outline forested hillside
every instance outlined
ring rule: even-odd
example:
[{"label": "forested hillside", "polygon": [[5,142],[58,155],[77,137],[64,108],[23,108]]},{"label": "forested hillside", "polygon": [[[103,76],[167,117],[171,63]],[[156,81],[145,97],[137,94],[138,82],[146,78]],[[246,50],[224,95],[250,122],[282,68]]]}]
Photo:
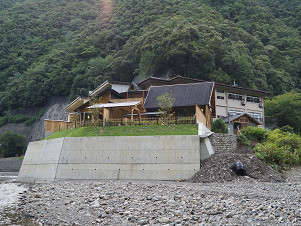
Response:
[{"label": "forested hillside", "polygon": [[242,86],[267,90],[274,95],[284,93],[290,90],[300,90],[301,86],[301,0],[131,0],[0,0],[0,116],[11,110],[43,105],[50,96],[68,96],[72,98],[78,95],[84,95],[105,79],[129,81],[137,75],[141,77],[150,75],[159,76],[167,74],[175,74],[227,83],[232,83],[234,79]]}]

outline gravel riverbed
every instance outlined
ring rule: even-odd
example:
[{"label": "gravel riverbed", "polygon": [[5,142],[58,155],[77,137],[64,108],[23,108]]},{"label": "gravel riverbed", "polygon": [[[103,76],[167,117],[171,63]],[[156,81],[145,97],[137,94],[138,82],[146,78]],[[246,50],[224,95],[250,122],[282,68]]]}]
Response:
[{"label": "gravel riverbed", "polygon": [[59,182],[48,184],[41,184],[23,185],[29,189],[23,191],[15,208],[10,209],[10,213],[18,213],[14,218],[13,223],[22,223],[29,219],[33,222],[37,222],[45,224],[87,225],[98,224],[120,225],[173,224],[189,225],[194,224],[215,224],[219,225],[230,224],[301,224],[301,184],[293,183],[267,183],[259,182],[245,178],[233,182],[204,184],[181,182],[140,182],[114,181],[92,182]]}]

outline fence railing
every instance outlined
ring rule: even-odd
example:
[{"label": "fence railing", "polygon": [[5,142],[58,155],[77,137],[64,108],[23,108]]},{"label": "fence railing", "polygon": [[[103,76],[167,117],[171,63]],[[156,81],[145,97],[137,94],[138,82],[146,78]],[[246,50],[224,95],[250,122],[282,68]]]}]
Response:
[{"label": "fence railing", "polygon": [[53,132],[72,129],[76,128],[87,127],[93,126],[93,127],[116,126],[135,126],[142,125],[140,126],[146,125],[144,126],[151,125],[161,125],[184,124],[194,124],[196,123],[196,119],[194,115],[192,116],[180,116],[158,117],[149,117],[140,119],[136,118],[132,120],[128,118],[112,119],[106,121],[100,120],[89,121],[79,122],[69,122],[59,121],[45,120],[45,130],[48,132]]}]

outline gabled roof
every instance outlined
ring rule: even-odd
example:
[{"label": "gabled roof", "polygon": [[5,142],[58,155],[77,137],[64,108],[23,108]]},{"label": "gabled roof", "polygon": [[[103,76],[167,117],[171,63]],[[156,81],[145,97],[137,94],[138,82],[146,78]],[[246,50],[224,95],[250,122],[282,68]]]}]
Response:
[{"label": "gabled roof", "polygon": [[172,93],[171,94],[175,100],[174,107],[184,107],[198,105],[210,105],[212,95],[214,88],[214,82],[203,82],[201,83],[179,84],[175,85],[155,86],[150,87],[150,89],[145,102],[144,107],[147,109],[154,109],[159,108],[157,97],[164,95],[168,93]]},{"label": "gabled roof", "polygon": [[[149,82],[150,83],[160,83],[157,85],[167,85],[180,84],[193,83],[206,82],[203,80],[192,78],[181,76],[176,76],[172,78],[165,78],[153,77],[149,77],[138,83],[139,84],[137,85],[142,87]],[[244,91],[244,90],[263,95],[267,95],[269,93],[268,92],[260,90],[253,89],[241,87],[239,86],[234,86],[221,83],[215,83],[216,87],[227,88],[231,88]]]},{"label": "gabled roof", "polygon": [[128,84],[122,84],[111,82],[112,86],[112,89],[118,93],[120,94],[120,93],[129,91],[130,85]]},{"label": "gabled roof", "polygon": [[75,100],[65,107],[65,110],[69,112],[71,112],[75,110],[79,107],[87,103],[90,99],[88,98],[77,97]]},{"label": "gabled roof", "polygon": [[223,120],[226,122],[232,122],[242,117],[242,116],[246,116],[258,125],[259,125],[263,124],[256,119],[247,113],[243,113],[239,115],[235,115],[228,117],[223,117]]},{"label": "gabled roof", "polygon": [[107,81],[106,81],[103,83],[95,89],[90,93],[89,94],[90,97],[94,97],[98,95],[100,93],[108,88],[110,88],[113,86]]},{"label": "gabled roof", "polygon": [[95,89],[93,91],[89,91],[89,96],[84,98],[82,97],[78,97],[65,108],[68,112],[70,112],[74,111],[81,106],[82,106],[88,102],[99,94],[108,89],[110,89],[118,96],[120,96],[120,93],[125,91],[129,89],[130,85],[129,83],[115,82],[113,82],[105,81]]}]

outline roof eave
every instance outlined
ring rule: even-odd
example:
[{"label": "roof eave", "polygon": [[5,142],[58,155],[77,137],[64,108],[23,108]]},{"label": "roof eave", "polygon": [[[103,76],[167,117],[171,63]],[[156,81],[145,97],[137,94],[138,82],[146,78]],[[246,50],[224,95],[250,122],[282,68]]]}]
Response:
[{"label": "roof eave", "polygon": [[91,92],[90,96],[89,94],[90,97],[94,97],[106,88],[110,87],[112,85],[107,81],[105,81],[105,82],[101,84],[101,85]]}]

